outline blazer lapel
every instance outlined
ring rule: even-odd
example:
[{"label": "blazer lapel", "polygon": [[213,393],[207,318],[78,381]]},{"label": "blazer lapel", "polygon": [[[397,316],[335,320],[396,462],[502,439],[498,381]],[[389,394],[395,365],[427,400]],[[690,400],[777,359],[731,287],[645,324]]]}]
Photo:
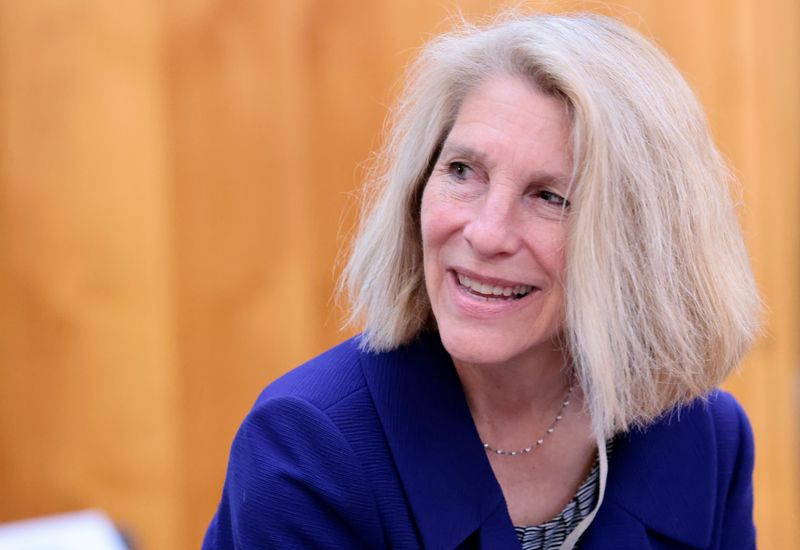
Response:
[{"label": "blazer lapel", "polygon": [[581,538],[578,546],[582,550],[605,550],[613,548],[615,550],[645,550],[651,547],[646,527],[638,517],[632,515],[615,504],[604,501],[593,522]]},{"label": "blazer lapel", "polygon": [[452,549],[478,538],[482,548],[508,548],[519,547],[501,490],[492,471],[471,417],[461,385],[450,358],[442,347],[437,334],[425,334],[411,344],[393,352],[365,356],[361,365],[417,524],[425,549]]}]

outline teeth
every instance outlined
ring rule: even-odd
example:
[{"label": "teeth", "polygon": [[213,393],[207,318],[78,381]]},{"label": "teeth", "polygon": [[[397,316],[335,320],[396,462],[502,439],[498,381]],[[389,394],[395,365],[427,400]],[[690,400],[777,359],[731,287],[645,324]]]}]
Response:
[{"label": "teeth", "polygon": [[465,275],[457,274],[458,280],[461,285],[477,293],[487,296],[501,296],[508,297],[512,295],[525,295],[529,293],[533,287],[529,285],[519,285],[512,287],[504,287],[481,283],[472,279]]}]

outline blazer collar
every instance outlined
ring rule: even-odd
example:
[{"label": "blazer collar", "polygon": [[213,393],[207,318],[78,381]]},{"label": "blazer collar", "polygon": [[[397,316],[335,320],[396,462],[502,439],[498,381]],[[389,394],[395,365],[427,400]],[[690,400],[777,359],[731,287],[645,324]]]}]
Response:
[{"label": "blazer collar", "polygon": [[[362,363],[364,375],[413,512],[425,549],[456,548],[479,530],[480,547],[485,548],[513,548],[519,546],[502,494],[475,429],[457,373],[437,334],[423,334],[414,342],[395,351],[381,354],[366,354]],[[710,544],[717,488],[717,445],[710,415],[702,413],[704,403],[699,400],[690,406],[668,415],[646,428],[617,436],[611,458],[604,501],[595,519],[581,539],[581,548],[646,548],[650,546],[648,532],[652,531],[690,546],[705,547]]]},{"label": "blazer collar", "polygon": [[583,540],[583,548],[649,548],[647,530],[693,547],[708,547],[711,542],[717,490],[717,447],[710,415],[703,413],[704,402],[699,400],[689,406],[666,416],[643,430],[636,430],[617,436],[610,462],[605,499],[595,520]]},{"label": "blazer collar", "polygon": [[364,374],[414,515],[425,548],[435,549],[456,548],[480,529],[481,547],[512,548],[519,545],[514,532],[501,489],[494,476],[471,417],[461,385],[450,357],[443,348],[437,334],[424,334],[412,343],[392,352],[367,356],[362,363]]}]

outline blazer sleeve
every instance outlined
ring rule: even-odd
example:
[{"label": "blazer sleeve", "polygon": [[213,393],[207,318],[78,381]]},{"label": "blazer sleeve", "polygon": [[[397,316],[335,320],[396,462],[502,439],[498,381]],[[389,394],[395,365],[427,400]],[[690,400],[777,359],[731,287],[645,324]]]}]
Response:
[{"label": "blazer sleeve", "polygon": [[206,534],[202,550],[243,550],[273,548],[377,548],[385,546],[374,496],[362,473],[359,461],[349,444],[326,414],[303,399],[292,397],[279,397],[260,401],[244,421],[233,442],[222,500]]},{"label": "blazer sleeve", "polygon": [[755,529],[753,518],[753,479],[754,457],[754,442],[752,430],[748,419],[744,411],[734,398],[727,396],[735,413],[726,415],[729,431],[732,435],[731,440],[735,442],[735,450],[731,454],[735,457],[732,463],[730,481],[727,494],[724,500],[725,508],[722,520],[720,548],[756,549]]}]

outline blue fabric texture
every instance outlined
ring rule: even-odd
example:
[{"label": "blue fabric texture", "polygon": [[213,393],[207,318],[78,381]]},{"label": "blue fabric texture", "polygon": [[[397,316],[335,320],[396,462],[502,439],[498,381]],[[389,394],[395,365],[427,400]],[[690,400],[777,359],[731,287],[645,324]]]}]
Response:
[{"label": "blue fabric texture", "polygon": [[[520,549],[503,496],[474,427],[457,374],[436,334],[424,334],[411,344],[389,353],[373,354],[361,351],[355,337],[276,380],[261,395],[234,438],[222,500],[206,534],[202,550],[289,548]],[[581,550],[695,548],[734,550],[755,548],[755,530],[752,519],[753,440],[748,420],[733,396],[718,390],[706,398],[666,415],[652,426],[617,436],[603,504],[579,543]]]}]

